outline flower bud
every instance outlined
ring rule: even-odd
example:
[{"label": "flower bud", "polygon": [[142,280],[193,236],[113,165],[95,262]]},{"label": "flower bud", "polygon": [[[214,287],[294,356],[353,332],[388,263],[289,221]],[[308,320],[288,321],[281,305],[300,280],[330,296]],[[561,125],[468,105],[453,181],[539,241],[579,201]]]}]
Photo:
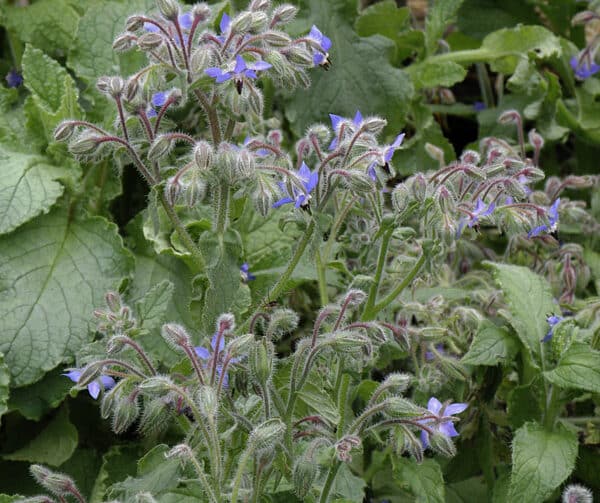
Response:
[{"label": "flower bud", "polygon": [[274,202],[274,188],[269,186],[269,183],[260,178],[255,185],[253,190],[250,195],[255,207],[260,214],[265,218],[271,209]]},{"label": "flower bud", "polygon": [[127,345],[127,341],[131,339],[124,335],[115,335],[111,337],[107,343],[106,350],[108,355],[112,356],[117,354],[123,350]]},{"label": "flower bud", "polygon": [[136,420],[139,414],[138,391],[134,390],[130,395],[119,400],[115,400],[113,411],[112,424],[112,429],[116,434],[120,434],[126,431]]},{"label": "flower bud", "polygon": [[125,381],[120,381],[117,385],[110,390],[104,393],[103,394],[100,406],[100,414],[103,419],[108,419],[111,415],[117,399],[121,396],[123,387],[123,382]]},{"label": "flower bud", "polygon": [[137,38],[134,34],[130,33],[124,33],[119,35],[114,39],[112,47],[114,51],[119,52],[125,52],[134,48],[136,44]]},{"label": "flower bud", "polygon": [[248,8],[251,11],[266,11],[270,8],[271,4],[270,0],[252,0]]},{"label": "flower bud", "polygon": [[133,498],[133,503],[157,503],[155,498],[153,497],[151,493],[147,492],[138,492]]},{"label": "flower bud", "polygon": [[286,24],[292,21],[295,17],[299,9],[289,4],[283,4],[276,7],[273,12],[272,19],[273,19],[272,24],[274,26],[278,24]]},{"label": "flower bud", "polygon": [[72,137],[75,131],[76,127],[75,123],[71,121],[62,121],[56,128],[54,132],[54,140],[58,142],[65,141]]},{"label": "flower bud", "polygon": [[36,495],[38,496],[34,496],[16,500],[19,503],[56,503],[55,500],[45,495]]},{"label": "flower bud", "polygon": [[222,313],[218,318],[216,324],[216,330],[220,332],[225,333],[232,332],[235,328],[235,318],[233,314],[229,313]]},{"label": "flower bud", "polygon": [[461,163],[477,165],[479,164],[481,158],[479,153],[473,150],[466,150],[461,154],[460,159]]},{"label": "flower bud", "polygon": [[236,357],[247,354],[250,350],[251,345],[254,341],[254,334],[245,334],[231,340],[228,344],[228,350],[230,354],[234,357]]},{"label": "flower bud", "polygon": [[353,306],[353,307],[361,305],[365,300],[367,296],[365,292],[359,289],[353,288],[348,291],[345,297],[344,302],[349,306]]},{"label": "flower bud", "polygon": [[212,162],[213,158],[214,150],[211,144],[203,140],[198,141],[194,147],[193,154],[195,163],[197,167],[201,170],[206,170],[210,169]]},{"label": "flower bud", "polygon": [[171,413],[166,403],[164,397],[159,397],[144,403],[144,408],[139,423],[138,428],[141,434],[149,436],[155,436],[164,431],[168,428],[171,417]]},{"label": "flower bud", "polygon": [[277,418],[273,418],[266,421],[254,428],[249,437],[248,443],[254,447],[257,451],[268,449],[273,449],[275,446],[281,439],[285,430],[285,426],[281,420]]},{"label": "flower bud", "polygon": [[242,149],[239,154],[237,158],[236,170],[238,175],[241,179],[250,178],[252,177],[254,173],[256,168],[255,164],[255,157],[251,152],[246,149]]},{"label": "flower bud", "polygon": [[181,178],[182,177],[173,176],[168,178],[165,185],[165,196],[170,205],[174,206],[177,202],[179,198],[185,191],[185,187]]},{"label": "flower bud", "polygon": [[541,150],[544,144],[544,140],[542,136],[534,129],[533,129],[529,131],[528,136],[529,143],[537,150]]},{"label": "flower bud", "polygon": [[192,11],[192,15],[194,19],[198,19],[201,22],[205,21],[209,19],[211,14],[211,10],[209,6],[205,3],[198,3],[193,6]]},{"label": "flower bud", "polygon": [[454,200],[451,194],[446,187],[442,185],[437,191],[435,198],[440,208],[443,213],[448,214],[454,210]]},{"label": "flower bud", "polygon": [[139,36],[137,40],[137,44],[140,50],[145,51],[151,51],[159,47],[163,42],[163,37],[160,33],[148,32]]},{"label": "flower bud", "polygon": [[380,387],[393,390],[393,392],[401,394],[411,385],[413,381],[413,377],[409,374],[399,373],[390,373],[386,378],[381,384]]},{"label": "flower bud", "polygon": [[444,150],[430,143],[425,143],[425,150],[430,157],[435,160],[439,163],[440,167],[444,166],[445,162],[445,155]]},{"label": "flower bud", "polygon": [[126,22],[125,26],[127,31],[129,31],[133,32],[139,30],[143,28],[144,21],[144,17],[139,15],[131,15],[126,21]]},{"label": "flower bud", "polygon": [[171,21],[177,20],[179,13],[179,8],[178,4],[176,0],[156,0],[156,3],[159,10],[163,17]]},{"label": "flower bud", "polygon": [[393,208],[398,214],[402,215],[407,209],[409,205],[411,195],[408,188],[405,184],[402,183],[397,185],[392,191],[391,199]]},{"label": "flower bud", "polygon": [[249,32],[254,33],[258,33],[262,31],[267,27],[268,17],[266,13],[258,11],[251,13],[251,20],[249,30]]},{"label": "flower bud", "polygon": [[213,386],[204,385],[199,388],[195,395],[195,400],[202,415],[208,418],[213,418],[217,415],[219,406],[218,397],[216,391]]},{"label": "flower bud", "polygon": [[65,496],[71,493],[76,486],[73,480],[66,475],[54,472],[41,465],[34,464],[29,467],[31,474],[38,484],[39,484],[51,493],[57,496]]},{"label": "flower bud", "polygon": [[262,34],[262,38],[268,43],[272,46],[277,47],[284,47],[288,46],[291,42],[291,38],[285,33],[281,31],[276,31],[270,30]]},{"label": "flower bud", "polygon": [[161,333],[166,342],[173,348],[178,349],[183,347],[187,347],[191,346],[191,339],[184,327],[178,324],[173,323],[170,323],[163,325]]},{"label": "flower bud", "polygon": [[249,357],[249,363],[250,373],[253,379],[259,384],[264,387],[270,379],[273,368],[274,349],[272,343],[265,339],[261,339],[263,340],[255,341],[250,350]]},{"label": "flower bud", "polygon": [[370,194],[374,192],[375,186],[373,180],[369,176],[364,173],[357,171],[350,171],[350,176],[346,180],[347,183],[350,190],[359,195]]},{"label": "flower bud", "polygon": [[251,111],[259,117],[262,117],[264,108],[264,100],[262,92],[252,84],[249,84],[245,87],[250,91],[248,94],[248,100],[247,102]]},{"label": "flower bud", "polygon": [[165,454],[165,458],[170,459],[175,458],[179,458],[186,461],[194,456],[192,449],[185,443],[181,443],[174,446]]},{"label": "flower bud", "polygon": [[376,135],[380,133],[384,129],[387,124],[387,120],[377,117],[368,117],[364,119],[362,127],[364,131]]},{"label": "flower bud", "polygon": [[305,67],[312,67],[313,63],[312,55],[305,49],[299,46],[292,46],[286,49],[284,53],[291,62],[298,65]]},{"label": "flower bud", "polygon": [[230,27],[232,33],[237,34],[241,34],[246,33],[250,29],[253,19],[253,13],[246,11],[244,11],[235,16],[231,22]]},{"label": "flower bud", "polygon": [[124,91],[123,90],[125,101],[133,101],[136,97],[138,93],[139,89],[139,82],[137,78],[129,78],[125,84]]},{"label": "flower bud", "polygon": [[498,123],[502,124],[521,123],[521,116],[519,112],[515,110],[507,110],[501,114],[498,118]]},{"label": "flower bud", "polygon": [[158,135],[154,140],[148,151],[148,158],[153,161],[156,161],[166,156],[171,150],[173,146],[173,142],[170,136],[166,135]]},{"label": "flower bud", "polygon": [[447,457],[452,457],[456,455],[456,448],[450,437],[447,436],[436,430],[434,430],[433,434],[429,434],[429,442],[432,449],[437,452]]},{"label": "flower bud", "polygon": [[168,391],[172,388],[173,384],[172,380],[168,376],[156,375],[144,380],[138,386],[138,390],[146,392],[161,392]]},{"label": "flower bud", "polygon": [[298,327],[299,317],[292,309],[283,309],[278,309],[271,313],[267,327],[266,332],[270,338],[279,339],[284,335],[292,332]]},{"label": "flower bud", "polygon": [[587,488],[581,485],[577,484],[571,484],[565,488],[562,497],[562,503],[593,503],[593,496],[591,491]]},{"label": "flower bud", "polygon": [[75,139],[69,144],[69,151],[76,156],[81,155],[88,155],[92,154],[98,150],[100,143],[101,137],[97,133],[89,131],[85,131]]},{"label": "flower bud", "polygon": [[412,176],[411,183],[412,181],[411,187],[413,196],[417,201],[422,203],[425,199],[427,190],[427,181],[424,175],[419,173],[413,177]]},{"label": "flower bud", "polygon": [[301,456],[293,468],[292,478],[295,492],[298,497],[303,500],[307,495],[312,487],[319,473],[318,464],[313,460],[309,459],[305,456]]},{"label": "flower bud", "polygon": [[400,397],[394,396],[385,400],[385,412],[392,417],[414,417],[421,416],[422,414],[428,412],[408,400]]},{"label": "flower bud", "polygon": [[211,62],[211,56],[209,51],[204,47],[200,47],[192,51],[190,62],[190,66],[192,71],[196,74],[203,74],[204,70],[210,66]]}]

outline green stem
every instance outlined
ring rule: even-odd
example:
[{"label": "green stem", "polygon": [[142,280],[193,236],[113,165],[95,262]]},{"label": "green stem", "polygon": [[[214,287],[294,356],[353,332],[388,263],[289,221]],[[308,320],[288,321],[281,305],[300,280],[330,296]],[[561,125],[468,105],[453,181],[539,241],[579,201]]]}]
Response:
[{"label": "green stem", "polygon": [[319,503],[327,503],[332,486],[341,463],[337,460],[333,460],[328,472],[326,480],[324,485],[319,499]]},{"label": "green stem", "polygon": [[358,196],[354,196],[348,203],[337,215],[335,220],[331,228],[329,236],[327,242],[325,246],[323,255],[325,262],[329,261],[331,254],[331,250],[336,240],[339,231],[349,212],[358,200]]},{"label": "green stem", "polygon": [[229,208],[229,186],[225,183],[221,183],[219,189],[217,208],[217,212],[215,224],[215,229],[218,235],[221,239],[225,232],[227,225],[228,216]]},{"label": "green stem", "polygon": [[547,431],[552,431],[555,422],[560,409],[559,390],[557,386],[551,385],[550,393],[546,401],[546,408],[544,414],[544,426]]},{"label": "green stem", "polygon": [[251,443],[244,452],[239,462],[234,481],[231,499],[231,503],[237,503],[238,494],[242,478],[242,476],[249,459],[250,459],[253,454],[254,449]]},{"label": "green stem", "polygon": [[498,54],[483,48],[478,49],[464,50],[438,54],[431,56],[427,58],[427,63],[437,63],[449,61],[466,64],[482,62],[487,62],[498,58]]},{"label": "green stem", "polygon": [[177,232],[183,244],[192,255],[200,271],[204,270],[205,266],[205,261],[200,249],[194,241],[181,221],[174,208],[169,203],[164,195],[163,191],[159,191],[159,196],[166,213]]},{"label": "green stem", "polygon": [[326,277],[326,262],[324,265],[321,255],[320,250],[317,250],[316,255],[316,264],[321,305],[324,306],[328,304],[327,280]]},{"label": "green stem", "polygon": [[207,116],[208,121],[210,126],[213,143],[215,147],[219,145],[221,141],[221,134],[219,118],[215,107],[211,105],[206,95],[199,89],[195,89],[194,92],[201,104]]},{"label": "green stem", "polygon": [[277,299],[284,289],[302,256],[305,249],[312,237],[315,227],[314,221],[311,221],[299,242],[295,252],[288,264],[285,270],[273,287],[261,301],[257,307],[240,328],[240,333],[244,333],[253,317],[258,313],[259,313],[263,306]]},{"label": "green stem", "polygon": [[337,438],[340,439],[343,435],[345,423],[348,389],[350,382],[350,376],[343,373],[343,361],[339,361],[338,371],[339,379],[335,379],[339,382],[339,386],[336,386],[338,405],[338,412],[340,416],[340,420],[337,429]]},{"label": "green stem", "polygon": [[385,231],[382,237],[376,269],[375,276],[371,285],[362,318],[363,321],[371,320],[375,317],[369,317],[372,310],[374,309],[385,263],[390,240],[391,240],[393,230],[391,229]]},{"label": "green stem", "polygon": [[402,282],[389,294],[379,303],[373,306],[369,311],[365,310],[362,317],[363,321],[368,321],[373,320],[378,313],[394,301],[413,280],[423,265],[426,257],[424,252],[414,265]]}]

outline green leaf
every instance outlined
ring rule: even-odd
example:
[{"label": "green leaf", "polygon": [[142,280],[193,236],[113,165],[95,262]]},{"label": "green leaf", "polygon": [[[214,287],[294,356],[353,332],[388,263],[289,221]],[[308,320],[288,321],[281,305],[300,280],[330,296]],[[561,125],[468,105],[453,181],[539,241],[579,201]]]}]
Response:
[{"label": "green leaf", "polygon": [[26,7],[10,6],[5,7],[3,22],[11,33],[21,41],[53,53],[56,57],[64,57],[72,44],[76,33],[79,20],[79,16],[67,0],[40,0]]},{"label": "green leaf", "polygon": [[382,36],[363,38],[358,37],[348,22],[343,11],[347,9],[348,3],[342,0],[333,0],[326,2],[318,0],[309,0],[311,19],[309,24],[316,23],[324,34],[331,38],[333,44],[330,53],[333,67],[327,72],[318,67],[311,71],[312,86],[309,90],[296,90],[285,107],[285,112],[293,130],[300,137],[310,124],[325,121],[328,112],[349,117],[353,117],[358,107],[364,115],[378,114],[388,119],[388,134],[397,134],[404,124],[407,106],[414,92],[411,82],[405,72],[392,66],[389,61],[394,51],[394,43]]},{"label": "green leaf", "polygon": [[126,2],[120,2],[96,0],[92,2],[79,23],[79,29],[67,61],[69,67],[73,69],[76,75],[89,84],[93,84],[99,75],[128,75],[138,70],[145,63],[145,57],[140,51],[133,51],[126,53],[118,53],[111,49],[115,36],[124,31],[125,20],[128,16],[136,12],[143,12],[148,10],[155,4],[149,0],[130,0]]},{"label": "green leaf", "polygon": [[132,265],[131,255],[123,248],[116,226],[101,218],[75,220],[63,210],[57,210],[22,226],[0,242],[0,351],[5,353],[6,361],[10,367],[14,386],[23,386],[39,380],[45,372],[70,359],[81,346],[92,339],[92,309],[104,303],[103,297],[106,291],[116,288],[123,277],[127,275]]},{"label": "green leaf", "polygon": [[539,425],[535,423],[527,423],[516,432],[513,442],[512,466],[511,483],[508,501],[525,501],[529,503],[544,502],[552,493],[570,474],[574,468],[578,449],[577,435],[560,425],[555,432],[546,431]]},{"label": "green leaf", "polygon": [[110,486],[119,482],[128,477],[132,477],[136,474],[138,458],[142,454],[140,446],[126,445],[112,445],[102,458],[102,464],[97,477],[93,486],[89,500],[90,503],[101,503],[108,496],[107,491]]},{"label": "green leaf", "polygon": [[142,299],[136,302],[136,311],[138,315],[138,320],[141,326],[146,329],[153,328],[157,328],[165,322],[164,317],[174,292],[174,284],[168,280],[164,280],[147,292]]},{"label": "green leaf", "polygon": [[410,11],[408,7],[403,7],[399,8],[394,0],[384,0],[371,5],[363,10],[355,23],[356,33],[362,37],[368,37],[374,35],[382,35],[395,41],[400,31],[407,27],[410,19]]},{"label": "green leaf", "polygon": [[78,441],[78,434],[77,430],[69,420],[68,408],[64,406],[40,434],[33,439],[25,446],[12,453],[3,455],[3,459],[14,461],[26,461],[32,463],[40,463],[57,467],[69,459],[77,447]]},{"label": "green leaf", "polygon": [[515,26],[520,23],[525,24],[534,24],[539,22],[539,17],[536,15],[534,6],[522,0],[503,0],[501,3],[496,0],[465,0],[458,11],[457,24],[461,32],[467,35],[481,40],[490,33],[503,28],[510,28]]},{"label": "green leaf", "polygon": [[441,469],[438,463],[432,459],[425,459],[420,465],[413,458],[399,458],[395,460],[394,473],[394,480],[402,487],[407,487],[415,497],[415,502],[420,503],[445,503],[445,487]]},{"label": "green leaf", "polygon": [[483,40],[481,48],[485,51],[489,52],[490,66],[493,71],[508,74],[513,73],[524,54],[534,53],[536,58],[543,59],[560,55],[562,49],[559,38],[542,26],[520,26],[499,30],[492,33]]},{"label": "green leaf", "polygon": [[548,381],[558,386],[569,389],[577,389],[600,393],[600,352],[591,349],[588,345],[574,342],[561,358],[557,367],[550,371],[545,372],[544,375]]},{"label": "green leaf", "polygon": [[541,341],[549,329],[545,318],[556,310],[550,286],[545,279],[525,267],[504,264],[486,263],[493,271],[495,281],[502,290],[510,311],[510,322],[523,344],[539,361],[542,351]]},{"label": "green leaf", "polygon": [[463,357],[461,361],[463,364],[476,365],[495,365],[500,362],[505,363],[510,362],[516,354],[518,350],[518,346],[516,342],[507,330],[489,323],[485,323],[480,328],[474,338],[468,351]]},{"label": "green leaf", "polygon": [[7,233],[41,213],[46,213],[61,195],[63,191],[63,186],[55,180],[64,175],[66,170],[48,164],[44,157],[14,152],[9,151],[4,145],[0,145],[0,161],[3,167],[2,176],[0,180],[0,234]]},{"label": "green leaf", "polygon": [[452,61],[432,62],[426,61],[422,63],[411,65],[406,69],[411,78],[416,90],[431,88],[439,86],[450,87],[455,84],[464,80],[467,73],[466,69],[462,66]]},{"label": "green leaf", "polygon": [[10,371],[8,367],[4,362],[4,355],[0,352],[0,425],[1,421],[2,415],[8,411],[9,390],[10,376]]},{"label": "green leaf", "polygon": [[63,369],[57,369],[48,373],[40,380],[35,383],[30,385],[12,389],[8,404],[10,411],[17,411],[26,418],[31,420],[38,421],[49,411],[59,406],[67,395],[73,384],[69,379],[62,375]]},{"label": "green leaf", "polygon": [[65,119],[81,117],[82,113],[78,103],[78,91],[72,78],[64,68],[40,50],[28,45],[23,56],[22,61],[24,84],[31,93],[27,99],[24,106],[27,119],[27,128],[48,143],[54,142],[53,133],[58,123]]},{"label": "green leaf", "polygon": [[473,477],[462,481],[451,484],[446,487],[446,503],[470,503],[474,501],[484,502],[488,500],[488,489],[482,477]]},{"label": "green leaf", "polygon": [[347,464],[343,463],[340,467],[336,476],[331,492],[334,497],[341,498],[344,502],[358,503],[362,503],[365,497],[364,492],[367,483],[360,477],[353,474]]},{"label": "green leaf", "polygon": [[437,53],[439,39],[443,37],[446,27],[454,21],[458,10],[464,0],[446,0],[433,3],[428,12],[427,17],[425,30],[426,52],[429,55]]},{"label": "green leaf", "polygon": [[65,473],[71,477],[84,497],[90,494],[94,483],[94,475],[98,473],[102,460],[98,453],[95,449],[87,448],[78,448],[68,460],[59,467],[58,471]]},{"label": "green leaf", "polygon": [[543,396],[544,391],[541,385],[541,380],[539,379],[531,383],[519,386],[510,391],[507,398],[507,413],[510,424],[515,430],[528,421],[540,420],[542,416],[542,405],[540,402],[540,397]]}]

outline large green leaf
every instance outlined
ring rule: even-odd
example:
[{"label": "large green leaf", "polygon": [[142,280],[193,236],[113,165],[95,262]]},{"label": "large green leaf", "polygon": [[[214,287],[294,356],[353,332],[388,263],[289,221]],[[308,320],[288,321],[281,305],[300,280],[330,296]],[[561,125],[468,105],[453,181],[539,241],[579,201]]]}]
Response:
[{"label": "large green leaf", "polygon": [[458,10],[464,0],[445,0],[434,2],[428,12],[427,17],[425,31],[426,51],[428,56],[437,52],[439,40],[442,39],[446,28],[455,18]]},{"label": "large green leaf", "polygon": [[359,108],[364,115],[377,114],[389,119],[388,126],[390,134],[399,132],[404,123],[408,103],[413,93],[412,85],[406,73],[390,64],[389,59],[394,50],[394,44],[389,39],[379,36],[361,38],[356,35],[348,18],[348,14],[344,12],[349,4],[343,0],[333,0],[326,2],[318,0],[309,0],[311,19],[309,24],[316,23],[324,34],[331,38],[333,44],[330,53],[333,67],[327,72],[318,67],[311,71],[312,84],[309,90],[296,90],[285,107],[285,112],[293,130],[300,137],[310,124],[324,121],[329,113],[351,117]]},{"label": "large green leaf", "polygon": [[467,73],[466,69],[462,66],[452,61],[432,62],[424,61],[424,62],[412,65],[408,67],[407,72],[410,75],[414,85],[417,90],[439,86],[450,87],[455,84],[462,81],[465,77]]},{"label": "large green leaf", "polygon": [[395,41],[400,31],[407,27],[410,19],[410,11],[408,7],[399,8],[394,0],[383,0],[367,7],[360,15],[357,19],[355,24],[356,32],[362,37],[368,37],[374,35],[382,35]]},{"label": "large green leaf", "polygon": [[141,447],[130,445],[112,445],[102,458],[102,464],[93,486],[89,500],[92,503],[99,503],[106,500],[108,490],[110,486],[127,478],[135,475],[137,470],[137,464],[139,457],[144,452],[141,452]]},{"label": "large green leaf", "polygon": [[78,103],[78,91],[72,78],[64,68],[54,60],[49,57],[41,50],[27,45],[22,61],[24,84],[31,93],[25,103],[25,113],[27,117],[27,127],[30,131],[49,143],[53,142],[53,132],[60,121],[67,119],[80,117],[82,113]]},{"label": "large green leaf", "polygon": [[49,210],[63,192],[63,186],[55,180],[64,175],[66,170],[48,164],[44,157],[13,152],[7,149],[4,145],[0,145],[0,162],[2,162],[2,176],[0,180],[0,234],[7,233],[41,213]]},{"label": "large green leaf", "polygon": [[496,0],[464,0],[458,12],[457,24],[461,32],[467,35],[482,40],[486,35],[502,28],[510,28],[515,26],[519,23],[532,24],[536,23],[539,19],[535,12],[535,7],[531,4],[522,0],[503,0],[501,3]]},{"label": "large green leaf", "polygon": [[362,503],[365,497],[364,492],[367,483],[360,477],[353,474],[347,464],[343,463],[341,466],[336,476],[331,492],[334,498],[334,501],[342,501],[345,503]]},{"label": "large green leaf", "polygon": [[162,325],[165,321],[165,314],[174,292],[174,284],[168,280],[163,280],[147,292],[142,299],[136,302],[136,313],[138,316],[138,321],[144,329],[156,328]]},{"label": "large green leaf", "polygon": [[14,461],[26,461],[32,463],[38,463],[47,464],[53,466],[59,466],[71,457],[77,446],[78,442],[78,434],[77,430],[69,420],[68,408],[64,406],[40,434],[31,440],[28,444],[14,452],[3,455],[3,459]]},{"label": "large green leaf", "polygon": [[550,286],[545,279],[525,267],[504,264],[488,263],[493,270],[494,277],[498,285],[502,290],[510,311],[510,322],[522,342],[529,351],[539,359],[542,352],[541,341],[548,331],[547,316],[556,310]]},{"label": "large green leaf", "polygon": [[113,51],[112,46],[115,36],[124,31],[125,19],[134,12],[143,12],[149,10],[155,3],[149,0],[130,0],[124,3],[112,1],[97,0],[92,2],[80,21],[77,35],[68,58],[68,64],[75,72],[78,77],[91,84],[101,75],[127,75],[136,71],[142,66],[145,58],[138,50],[122,54]]},{"label": "large green leaf", "polygon": [[395,481],[402,487],[408,487],[415,497],[415,502],[420,503],[444,503],[445,499],[445,491],[444,482],[441,469],[438,463],[432,459],[425,459],[420,465],[413,458],[400,458],[395,461],[394,474]]},{"label": "large green leaf", "polygon": [[132,258],[123,247],[115,225],[100,218],[75,220],[65,211],[57,210],[22,226],[0,242],[0,351],[5,353],[6,361],[10,367],[14,386],[23,386],[39,380],[45,372],[70,359],[79,348],[92,337],[92,309],[103,304],[103,297],[106,291],[117,287],[122,278],[127,275],[132,265]]},{"label": "large green leaf", "polygon": [[461,361],[466,364],[473,365],[495,365],[500,362],[505,363],[509,362],[514,356],[518,349],[517,343],[507,330],[496,326],[490,323],[486,323],[479,329],[472,342],[468,352],[464,355]]},{"label": "large green leaf", "polygon": [[588,345],[579,343],[573,343],[561,358],[558,365],[555,369],[544,373],[547,380],[560,387],[571,389],[577,389],[600,393],[600,352],[591,349]]},{"label": "large green leaf", "polygon": [[574,468],[578,449],[578,443],[577,436],[560,425],[555,432],[546,431],[539,425],[535,423],[527,423],[516,432],[513,443],[511,484],[508,501],[526,501],[530,503],[543,502],[570,474]]},{"label": "large green leaf", "polygon": [[75,36],[79,20],[79,16],[67,0],[40,0],[26,7],[16,6],[5,6],[3,23],[20,41],[31,44],[46,51],[52,51],[53,55],[64,57],[72,44]]}]

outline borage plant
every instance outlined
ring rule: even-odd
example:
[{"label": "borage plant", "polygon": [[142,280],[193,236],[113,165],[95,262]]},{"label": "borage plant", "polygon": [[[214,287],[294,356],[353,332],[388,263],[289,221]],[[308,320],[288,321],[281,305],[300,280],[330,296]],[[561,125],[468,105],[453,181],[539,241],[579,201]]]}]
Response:
[{"label": "borage plant", "polygon": [[[126,290],[106,293],[106,306],[96,310],[98,340],[84,347],[66,376],[95,398],[101,395],[100,415],[111,419],[114,432],[147,435],[150,450],[140,461],[137,475],[112,483],[99,497],[137,501],[186,497],[203,501],[253,501],[292,497],[321,502],[362,499],[366,480],[379,497],[387,488],[375,471],[393,465],[397,494],[419,493],[414,477],[419,464],[441,481],[440,466],[425,457],[427,452],[448,457],[456,455],[453,437],[478,438],[478,424],[508,426],[479,404],[494,401],[478,382],[475,369],[522,357],[515,367],[523,396],[535,396],[542,406],[518,424],[514,443],[512,496],[518,496],[527,443],[559,445],[574,462],[572,435],[556,424],[569,399],[558,353],[568,349],[577,357],[590,336],[595,306],[582,308],[577,324],[552,304],[550,290],[540,277],[514,265],[490,265],[504,299],[485,270],[472,270],[475,259],[496,258],[503,238],[508,237],[507,260],[535,266],[537,245],[553,247],[560,214],[572,219],[583,213],[576,203],[558,197],[564,190],[590,186],[591,178],[549,179],[543,192],[531,188],[545,176],[538,164],[544,139],[533,129],[526,136],[522,115],[512,109],[500,115],[499,122],[516,126],[518,143],[491,136],[448,165],[440,148],[426,144],[439,169],[393,183],[393,156],[402,147],[404,133],[386,130],[386,120],[357,112],[349,119],[328,111],[331,124],[313,124],[291,149],[275,118],[264,119],[265,105],[276,87],[288,89],[310,85],[309,72],[326,70],[334,63],[332,41],[315,26],[296,40],[282,30],[296,16],[296,7],[255,0],[237,15],[200,3],[185,11],[174,0],[157,0],[157,11],[131,16],[112,46],[117,51],[141,50],[149,63],[132,76],[100,77],[96,88],[115,104],[108,127],[82,120],[66,120],[55,129],[55,140],[68,142],[70,152],[83,163],[112,157],[122,165],[132,164],[147,185],[149,206],[128,228],[160,256],[179,260],[193,279],[194,298],[190,306],[178,306],[187,319],[163,319],[175,287],[167,280],[136,297]],[[548,276],[563,303],[573,302],[577,289],[577,269],[584,271],[576,245],[556,253]],[[30,470],[38,483],[60,500],[84,498],[70,477],[35,464]],[[305,279],[316,279],[319,299],[295,298],[295,310],[278,303],[289,288]],[[521,280],[530,288],[535,320],[527,323],[514,282]],[[491,446],[482,467],[491,493],[494,485],[494,458]],[[536,470],[544,498],[562,483],[568,472],[549,482]],[[274,255],[290,249],[285,264],[270,267]],[[515,376],[507,371],[504,387],[513,388]],[[482,232],[496,252],[475,239]],[[446,295],[452,286],[458,296]]]}]

